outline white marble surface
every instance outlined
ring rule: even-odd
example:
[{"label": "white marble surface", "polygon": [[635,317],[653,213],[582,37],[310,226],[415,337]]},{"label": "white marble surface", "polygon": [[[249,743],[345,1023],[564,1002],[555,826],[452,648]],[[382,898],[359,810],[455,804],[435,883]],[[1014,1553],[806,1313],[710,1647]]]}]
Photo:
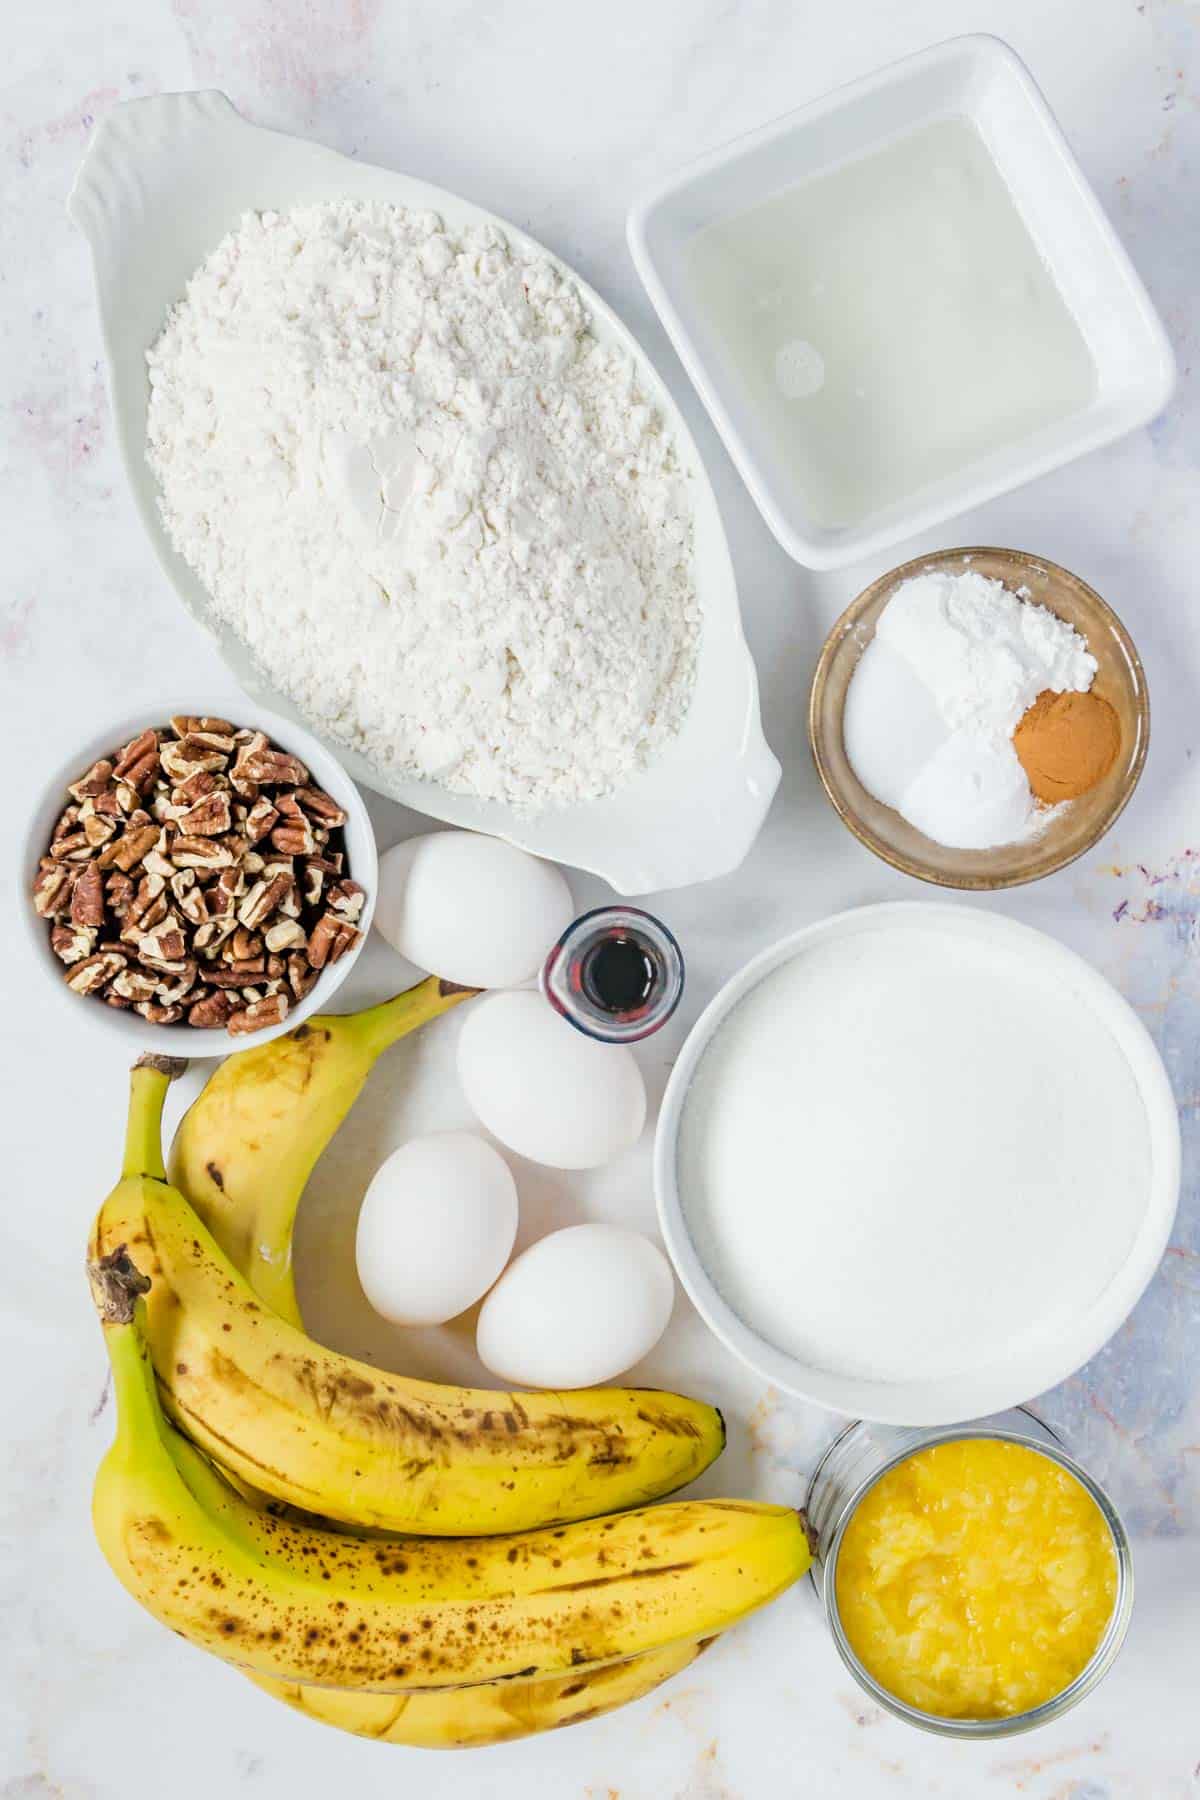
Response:
[{"label": "white marble surface", "polygon": [[[817,1800],[817,1796],[1028,1795],[1040,1800],[1179,1800],[1200,1790],[1196,1597],[1200,1582],[1200,1405],[1196,1132],[1200,991],[1194,960],[1200,890],[1195,859],[1199,408],[1195,399],[1196,171],[1200,163],[1200,9],[1181,0],[775,0],[610,0],[601,9],[526,0],[107,0],[47,0],[9,10],[3,27],[3,335],[3,738],[24,799],[73,738],[190,678],[204,691],[229,684],[158,574],[127,500],[111,437],[85,251],[62,206],[93,121],[119,100],[159,90],[219,84],[250,116],[456,188],[518,222],[575,263],[637,330],[683,402],[719,489],[784,785],[760,842],[738,875],[663,902],[690,956],[686,1017],[644,1059],[659,1086],[684,1026],[727,973],[779,933],[837,907],[917,892],[855,845],[819,796],[803,738],[805,690],[823,630],[878,565],[817,578],[788,563],[761,523],[656,326],[623,247],[629,198],[679,161],[903,53],[968,28],[996,31],[1027,57],[1163,311],[1180,355],[1181,389],[1168,416],[1152,429],[911,545],[987,541],[1039,550],[1077,570],[1113,602],[1139,641],[1154,697],[1154,739],[1142,788],[1111,839],[1076,869],[996,903],[1076,944],[1134,999],[1165,1050],[1184,1114],[1185,1188],[1175,1239],[1153,1288],[1113,1345],[1042,1404],[1114,1492],[1136,1530],[1140,1593],[1130,1644],[1108,1683],[1058,1728],[982,1751],[928,1739],[878,1715],[841,1672],[808,1588],[793,1591],[662,1693],[623,1713],[538,1742],[439,1758],[351,1740],[295,1717],[151,1622],[118,1589],[91,1541],[89,1481],[110,1432],[102,1353],[80,1267],[88,1218],[116,1170],[124,1071],[89,1032],[62,1031],[36,971],[19,959],[6,981],[4,1275],[0,1800],[87,1800],[404,1793],[458,1800]],[[315,1181],[302,1218],[303,1298],[317,1333],[397,1364],[451,1372],[470,1366],[467,1342],[450,1330],[413,1346],[371,1321],[354,1296],[348,1225],[374,1160],[411,1128],[464,1117],[448,1073],[454,1020],[390,1058]],[[645,1373],[710,1394],[731,1417],[732,1448],[703,1486],[795,1500],[830,1419],[775,1397],[738,1371],[681,1302],[667,1342]],[[614,1168],[586,1181],[522,1170],[526,1237],[554,1222],[601,1216],[652,1228],[647,1142]],[[373,945],[348,997],[378,996],[401,983],[393,958]],[[417,827],[415,817],[380,802],[373,810],[384,845]],[[578,881],[580,902],[600,899],[598,883]]]}]

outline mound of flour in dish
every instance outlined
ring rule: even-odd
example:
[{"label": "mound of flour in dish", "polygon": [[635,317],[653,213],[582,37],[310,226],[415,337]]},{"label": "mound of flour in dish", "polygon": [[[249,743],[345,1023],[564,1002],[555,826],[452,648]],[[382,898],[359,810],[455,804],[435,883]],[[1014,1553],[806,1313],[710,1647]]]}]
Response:
[{"label": "mound of flour in dish", "polygon": [[210,593],[214,615],[244,640],[264,674],[313,724],[395,777],[428,776],[454,791],[529,809],[597,798],[625,784],[678,731],[690,700],[700,623],[693,578],[690,482],[628,356],[595,340],[577,288],[545,258],[530,258],[487,225],[449,234],[435,215],[344,200],[244,218],[193,277],[150,352],[147,451],[169,537]]}]

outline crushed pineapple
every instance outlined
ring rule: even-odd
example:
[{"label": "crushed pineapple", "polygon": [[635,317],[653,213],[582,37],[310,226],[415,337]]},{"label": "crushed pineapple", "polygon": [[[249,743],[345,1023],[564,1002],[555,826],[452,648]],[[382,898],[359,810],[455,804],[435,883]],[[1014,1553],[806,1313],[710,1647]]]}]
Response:
[{"label": "crushed pineapple", "polygon": [[917,1709],[941,1717],[987,1719],[1020,1714],[1056,1696],[1087,1666],[1113,1613],[1118,1567],[1112,1534],[1091,1496],[1073,1476],[1033,1449],[996,1439],[961,1439],[918,1452],[886,1473],[860,1502],[844,1534],[837,1562],[837,1606],[849,1644],[880,1686]]}]

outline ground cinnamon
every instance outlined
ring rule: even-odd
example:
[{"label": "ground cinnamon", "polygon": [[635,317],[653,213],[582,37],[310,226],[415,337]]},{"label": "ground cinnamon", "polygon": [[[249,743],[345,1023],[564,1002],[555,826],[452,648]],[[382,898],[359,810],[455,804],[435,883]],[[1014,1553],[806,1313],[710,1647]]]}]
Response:
[{"label": "ground cinnamon", "polygon": [[1107,701],[1091,692],[1056,692],[1046,689],[1028,709],[1014,731],[1013,744],[1035,797],[1048,805],[1075,799],[1096,785],[1114,764],[1120,748],[1120,726],[1115,710]]}]

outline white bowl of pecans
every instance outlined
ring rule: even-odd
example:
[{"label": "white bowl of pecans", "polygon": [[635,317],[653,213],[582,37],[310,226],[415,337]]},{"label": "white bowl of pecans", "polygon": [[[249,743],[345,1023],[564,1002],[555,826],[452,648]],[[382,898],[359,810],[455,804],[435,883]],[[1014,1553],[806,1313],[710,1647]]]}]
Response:
[{"label": "white bowl of pecans", "polygon": [[51,778],[29,824],[25,848],[26,918],[35,952],[78,1017],[88,1017],[123,1037],[126,1047],[200,1057],[220,1056],[289,1031],[329,1001],[357,958],[369,930],[377,887],[377,851],[366,807],[332,754],[299,726],[255,707],[252,722],[235,706],[143,710],[92,735]]}]

